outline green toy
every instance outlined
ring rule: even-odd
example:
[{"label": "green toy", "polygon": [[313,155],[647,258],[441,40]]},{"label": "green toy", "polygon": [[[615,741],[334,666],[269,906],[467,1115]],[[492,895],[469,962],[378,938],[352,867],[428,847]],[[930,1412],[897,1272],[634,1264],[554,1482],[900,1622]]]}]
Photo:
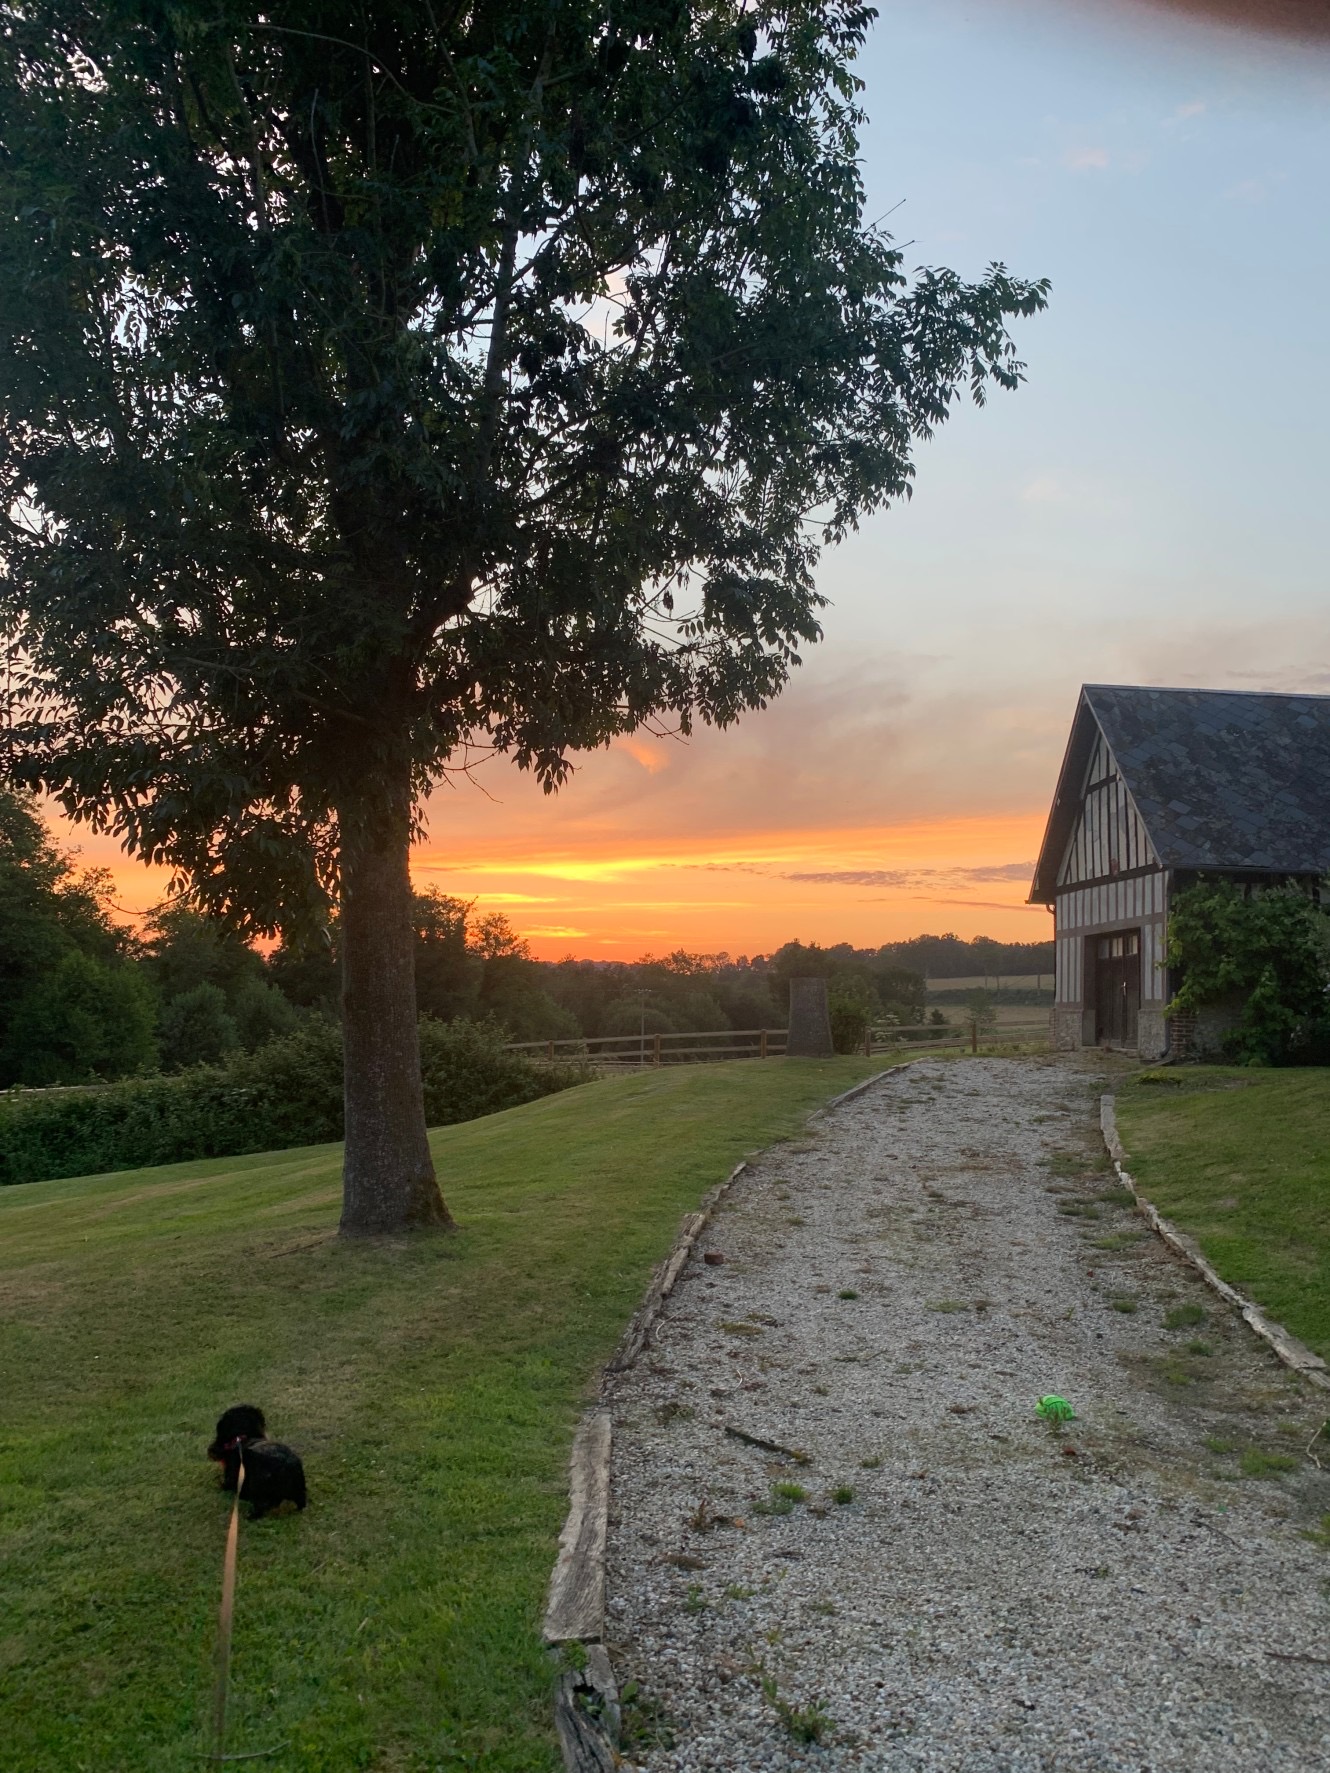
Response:
[{"label": "green toy", "polygon": [[1036,1406],[1036,1415],[1045,1420],[1055,1422],[1075,1420],[1075,1413],[1073,1407],[1066,1399],[1056,1394],[1049,1394],[1040,1398]]}]

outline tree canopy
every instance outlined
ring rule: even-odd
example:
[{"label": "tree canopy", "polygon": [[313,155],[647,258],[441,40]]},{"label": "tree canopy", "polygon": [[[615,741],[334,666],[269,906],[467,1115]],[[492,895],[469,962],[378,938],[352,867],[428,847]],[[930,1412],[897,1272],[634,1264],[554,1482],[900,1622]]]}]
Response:
[{"label": "tree canopy", "polygon": [[[364,1116],[348,1102],[348,1169],[371,1123],[381,1135],[370,1167],[412,1170],[412,1215],[438,1217],[419,1112],[395,1086],[414,1065],[414,1034],[389,1000],[410,992],[406,847],[421,799],[443,772],[498,750],[556,788],[575,753],[649,720],[728,722],[774,695],[818,631],[818,551],[911,486],[912,452],[963,395],[1021,379],[1007,321],[1043,306],[1045,289],[995,266],[975,283],[937,268],[907,274],[901,249],[864,218],[854,57],[874,14],[853,2],[506,0],[462,11],[419,1],[295,0],[275,14],[241,1],[17,0],[0,34],[0,403],[7,761],[21,779],[180,875],[199,902],[254,930],[311,923],[341,894],[348,1090],[365,1085]],[[410,1153],[384,1143],[388,1121],[413,1126]]]},{"label": "tree canopy", "polygon": [[33,804],[0,784],[0,1087],[80,1083],[125,1075],[151,1064],[156,1057],[155,1010],[151,988],[126,960],[130,941],[109,916],[107,878],[93,869],[80,874],[50,838]]}]

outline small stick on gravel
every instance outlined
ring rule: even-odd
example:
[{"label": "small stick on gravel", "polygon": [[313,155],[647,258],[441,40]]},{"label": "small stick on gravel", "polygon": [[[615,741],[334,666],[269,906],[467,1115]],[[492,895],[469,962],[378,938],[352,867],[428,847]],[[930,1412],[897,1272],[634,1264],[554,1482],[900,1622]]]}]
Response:
[{"label": "small stick on gravel", "polygon": [[811,1463],[811,1455],[801,1449],[793,1449],[767,1439],[753,1435],[729,1424],[724,1424],[724,1433],[750,1446],[781,1456],[801,1465]]},{"label": "small stick on gravel", "polygon": [[1320,1460],[1312,1450],[1317,1440],[1330,1429],[1330,1418],[1317,1427],[1306,1447],[1306,1454],[1316,1466],[1318,1470],[1323,1469]]},{"label": "small stick on gravel", "polygon": [[1265,1654],[1269,1657],[1283,1661],[1307,1663],[1323,1666],[1330,1666],[1330,1658],[1299,1652],[1287,1652],[1266,1649]]}]

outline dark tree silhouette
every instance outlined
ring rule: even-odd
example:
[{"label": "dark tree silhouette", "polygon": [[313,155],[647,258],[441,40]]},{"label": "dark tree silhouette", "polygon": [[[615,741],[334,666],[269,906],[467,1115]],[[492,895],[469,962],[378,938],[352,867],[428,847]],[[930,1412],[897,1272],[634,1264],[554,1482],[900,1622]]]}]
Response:
[{"label": "dark tree silhouette", "polygon": [[820,547],[911,486],[911,452],[964,392],[1020,380],[1007,319],[1042,307],[1045,290],[995,267],[976,284],[939,269],[904,276],[900,250],[863,220],[853,59],[873,14],[859,5],[497,0],[484,6],[303,0],[261,9],[242,0],[25,0],[7,9],[0,44],[0,394],[8,764],[20,779],[179,875],[198,903],[251,930],[298,929],[338,901],[345,1036],[345,1231],[447,1222],[426,1139],[418,1066],[408,849],[429,785],[486,749],[506,753],[555,789],[570,755],[658,716],[725,724],[774,695],[818,629],[813,573]]}]

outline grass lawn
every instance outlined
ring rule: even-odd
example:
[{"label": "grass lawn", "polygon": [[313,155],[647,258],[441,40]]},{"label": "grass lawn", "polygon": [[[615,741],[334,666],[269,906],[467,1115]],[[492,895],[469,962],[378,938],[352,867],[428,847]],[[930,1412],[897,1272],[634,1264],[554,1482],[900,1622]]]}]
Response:
[{"label": "grass lawn", "polygon": [[340,1147],[329,1146],[0,1189],[0,1689],[5,1696],[0,1765],[27,1773],[157,1773],[205,1764],[216,1600],[228,1503],[202,1453],[221,1408],[252,1400],[305,1458],[312,1501],[307,1513],[242,1524],[228,1751],[282,1750],[253,1764],[284,1773],[429,1773],[439,1768],[534,1773],[560,1765],[549,1720],[550,1672],[537,1636],[544,1595],[566,1504],[565,1459],[589,1379],[608,1356],[685,1211],[746,1152],[797,1132],[817,1104],[883,1065],[849,1058],[682,1067],[598,1082],[432,1136],[440,1177],[460,1232],[370,1245],[336,1240]]},{"label": "grass lawn", "polygon": [[1330,1359],[1330,1071],[1322,1069],[1257,1070],[1207,1067],[1140,1075],[1118,1093],[1118,1124],[1133,1172],[1147,1197],[1197,1240],[1218,1272],[1324,1357]]}]

